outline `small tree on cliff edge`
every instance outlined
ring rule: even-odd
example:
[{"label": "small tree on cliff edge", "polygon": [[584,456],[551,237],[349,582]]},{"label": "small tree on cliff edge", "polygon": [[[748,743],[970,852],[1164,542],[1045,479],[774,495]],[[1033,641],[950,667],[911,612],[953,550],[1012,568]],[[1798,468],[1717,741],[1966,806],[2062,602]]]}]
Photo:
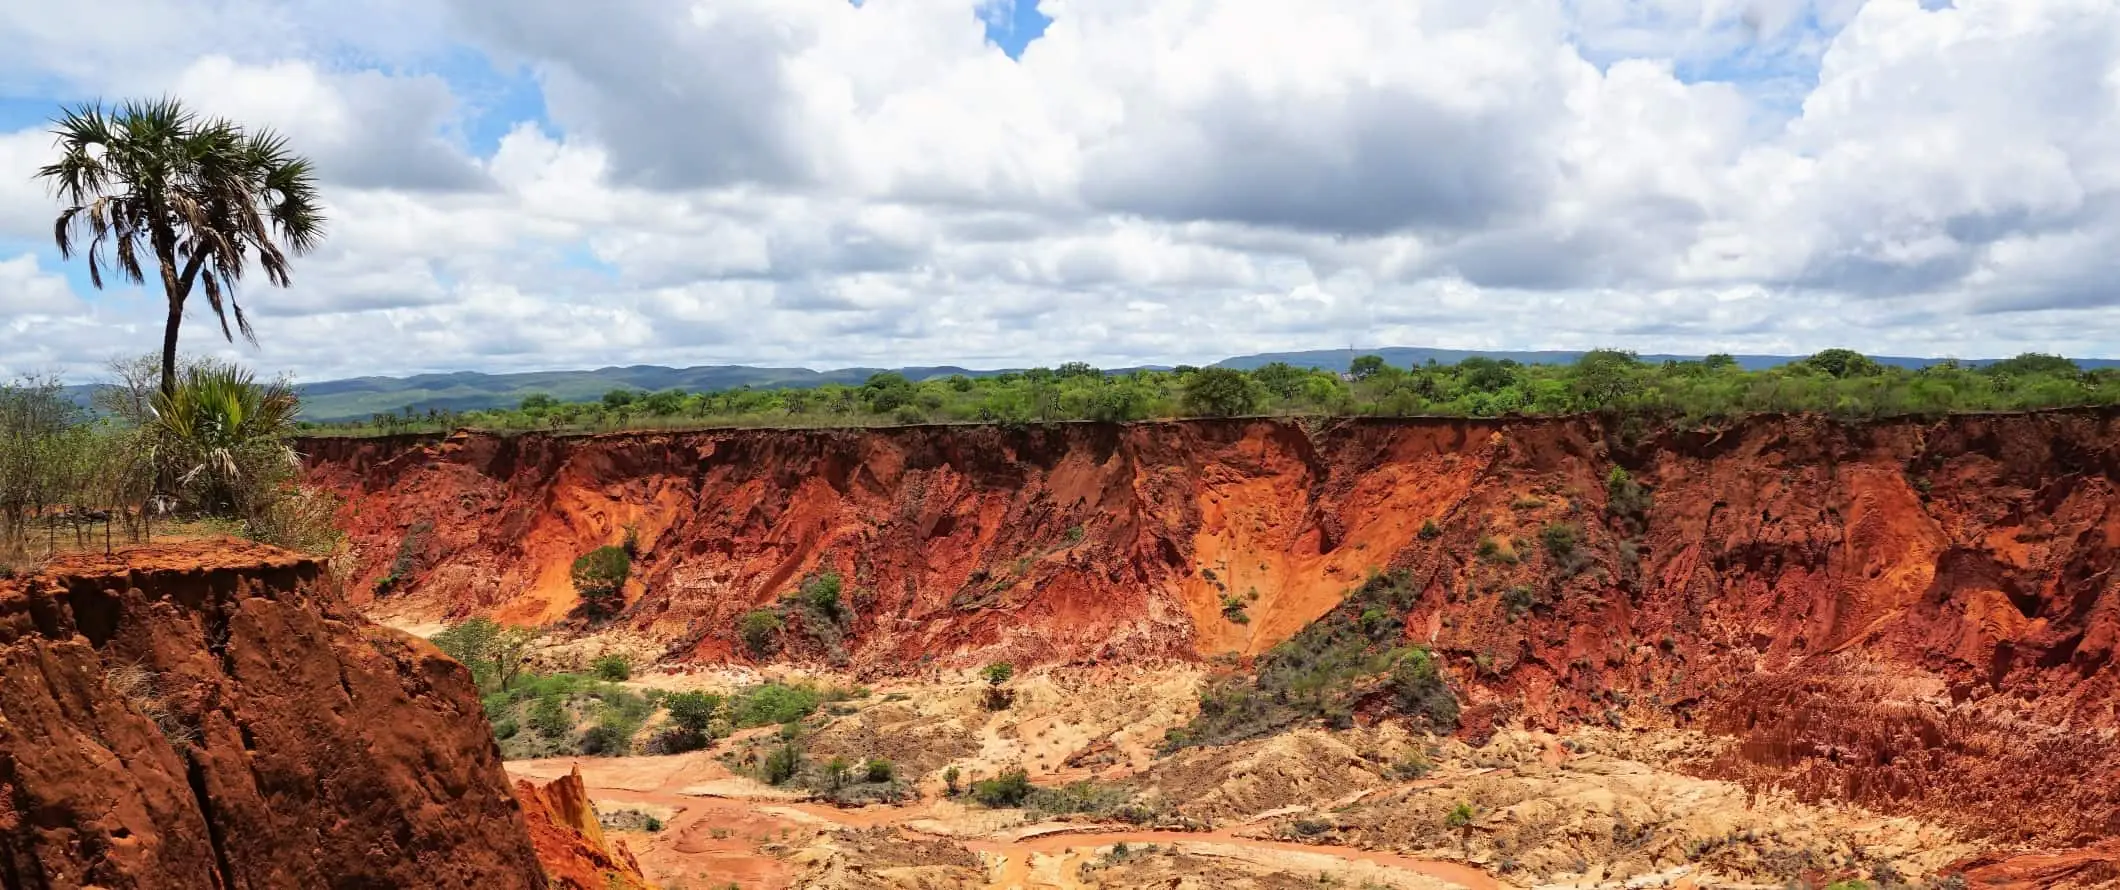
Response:
[{"label": "small tree on cliff edge", "polygon": [[608,618],[623,610],[625,604],[623,588],[630,574],[630,557],[623,547],[603,546],[583,555],[573,563],[571,577],[587,613],[594,619]]}]

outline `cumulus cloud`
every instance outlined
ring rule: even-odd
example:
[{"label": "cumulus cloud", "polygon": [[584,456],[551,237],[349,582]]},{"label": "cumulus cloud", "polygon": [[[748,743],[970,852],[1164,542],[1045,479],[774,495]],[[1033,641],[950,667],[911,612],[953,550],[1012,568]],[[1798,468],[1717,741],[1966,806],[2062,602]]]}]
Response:
[{"label": "cumulus cloud", "polygon": [[[0,83],[24,96],[180,93],[206,110],[283,129],[324,171],[333,234],[286,291],[250,287],[264,342],[247,360],[311,378],[457,368],[504,370],[642,363],[971,364],[1194,362],[1252,350],[1378,345],[1803,352],[1835,344],[1907,354],[1997,355],[2028,349],[2110,355],[2120,217],[2120,9],[2107,0],[1549,0],[1516,5],[1456,0],[1184,0],[1042,0],[1047,31],[1013,60],[986,37],[1009,10],[1002,0],[766,0],[477,3],[86,0],[0,10],[0,35],[23,50],[0,64]],[[39,251],[0,285],[73,296],[66,313],[31,315],[1,293],[10,345],[105,356],[148,342],[158,315],[126,316],[132,295],[80,300],[47,251],[50,202],[27,178],[50,139],[26,120],[1,138],[0,250]],[[465,73],[527,82],[534,103],[490,107]]]}]

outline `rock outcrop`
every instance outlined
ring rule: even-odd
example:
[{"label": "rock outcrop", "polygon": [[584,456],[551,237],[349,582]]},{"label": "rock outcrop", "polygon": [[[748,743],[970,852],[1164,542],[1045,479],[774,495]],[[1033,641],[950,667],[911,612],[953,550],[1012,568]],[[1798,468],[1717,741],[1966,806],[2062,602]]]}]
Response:
[{"label": "rock outcrop", "polygon": [[638,863],[623,841],[607,840],[578,768],[567,775],[541,786],[526,780],[517,781],[516,793],[523,806],[534,843],[556,890],[652,890]]},{"label": "rock outcrop", "polygon": [[235,541],[137,548],[117,555],[62,558],[33,577],[0,582],[0,886],[10,890],[93,887],[114,890],[277,890],[281,888],[538,888],[546,886],[518,802],[513,798],[467,671],[421,640],[367,623],[346,610],[316,561]]},{"label": "rock outcrop", "polygon": [[344,492],[368,609],[434,618],[486,613],[514,622],[564,621],[577,607],[567,568],[583,551],[631,539],[639,552],[620,623],[665,642],[676,659],[748,658],[737,622],[823,569],[843,575],[852,617],[844,627],[811,634],[795,614],[774,658],[832,660],[874,674],[1005,659],[1026,663],[1257,655],[1326,612],[1371,571],[1402,570],[1421,593],[1406,616],[1410,639],[1440,651],[1465,704],[1466,735],[1509,724],[1691,725],[1737,738],[1735,752],[1701,771],[1932,816],[2010,843],[2071,848],[2120,834],[2120,676],[2111,659],[2120,634],[2120,412],[2073,410],[1856,423],[1764,415],[1714,429],[1659,431],[1589,419],[1256,420],[607,435],[306,441],[314,478]]}]

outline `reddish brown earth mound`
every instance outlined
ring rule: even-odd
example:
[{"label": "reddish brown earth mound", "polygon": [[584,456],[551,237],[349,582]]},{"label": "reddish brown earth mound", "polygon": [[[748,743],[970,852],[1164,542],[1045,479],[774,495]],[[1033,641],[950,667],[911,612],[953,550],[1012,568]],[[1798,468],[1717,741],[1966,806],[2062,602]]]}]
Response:
[{"label": "reddish brown earth mound", "polygon": [[[2120,539],[2120,415],[2098,410],[1847,424],[1803,417],[1759,417],[1720,431],[1632,435],[1590,419],[1291,422],[1265,420],[1031,427],[914,427],[859,431],[744,431],[600,436],[307,441],[314,477],[346,493],[365,597],[394,575],[374,609],[431,618],[484,613],[515,621],[559,621],[576,608],[567,566],[579,553],[634,536],[641,552],[621,623],[667,641],[678,658],[738,657],[736,620],[824,567],[846,576],[856,619],[843,651],[854,668],[875,672],[912,670],[924,661],[1075,661],[1258,653],[1326,612],[1371,570],[1406,569],[1424,594],[1408,616],[1411,636],[1444,652],[1466,700],[1468,733],[1517,719],[1549,728],[1577,722],[1695,725],[1739,738],[1736,753],[1702,770],[1938,816],[2002,839],[2069,847],[2120,834],[2120,751],[2112,653],[2120,628],[2113,573]],[[1643,498],[1609,479],[1616,467],[1646,488]]]},{"label": "reddish brown earth mound", "polygon": [[578,769],[541,787],[527,780],[516,782],[516,796],[522,802],[534,844],[552,882],[560,890],[647,890],[651,887],[634,857],[622,841],[607,841]]},{"label": "reddish brown earth mound", "polygon": [[545,886],[519,806],[511,794],[467,671],[424,642],[368,623],[345,611],[315,562],[254,545],[227,542],[136,549],[117,556],[68,558],[27,579],[0,582],[0,885],[10,890],[81,887],[252,890],[301,887],[533,888]]}]

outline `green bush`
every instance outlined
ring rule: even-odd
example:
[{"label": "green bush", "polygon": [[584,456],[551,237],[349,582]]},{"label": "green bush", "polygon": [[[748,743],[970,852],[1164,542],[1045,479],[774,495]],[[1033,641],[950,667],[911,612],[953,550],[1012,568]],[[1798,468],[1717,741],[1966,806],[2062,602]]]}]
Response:
[{"label": "green bush", "polygon": [[993,779],[982,780],[972,783],[970,794],[974,801],[989,808],[1012,808],[1022,806],[1033,790],[1026,771],[1019,769],[1006,772]]},{"label": "green bush", "polygon": [[588,756],[621,757],[631,753],[631,739],[622,723],[600,722],[584,732],[578,744],[579,753]]},{"label": "green bush", "polygon": [[537,699],[531,711],[530,724],[532,729],[540,735],[549,739],[559,739],[572,729],[573,719],[568,712],[561,698],[554,696]]},{"label": "green bush", "polygon": [[802,767],[803,759],[799,750],[793,743],[786,743],[775,748],[767,757],[763,765],[763,779],[769,784],[777,786],[785,784],[795,777]]},{"label": "green bush", "polygon": [[585,608],[592,618],[607,618],[617,614],[624,609],[624,586],[630,574],[631,558],[622,546],[603,546],[582,555],[573,563],[570,576]]},{"label": "green bush", "polygon": [[715,715],[719,711],[722,701],[719,696],[697,691],[676,692],[667,696],[663,703],[673,724],[679,727],[701,733],[707,732]]},{"label": "green bush", "polygon": [[789,723],[803,719],[816,711],[823,699],[822,693],[813,686],[776,683],[769,683],[747,688],[735,694],[729,702],[730,723],[739,728]]},{"label": "green bush", "polygon": [[871,758],[865,762],[862,769],[866,780],[871,783],[880,783],[893,781],[895,773],[893,764],[888,760],[880,758]]},{"label": "green bush", "polygon": [[611,654],[600,657],[593,662],[592,672],[597,678],[610,682],[622,682],[630,679],[632,668],[631,660],[627,656],[619,654]]},{"label": "green bush", "polygon": [[1014,675],[1014,665],[1007,662],[997,662],[987,665],[981,672],[982,676],[987,683],[992,686],[999,686],[1007,683]]},{"label": "green bush", "polygon": [[799,595],[804,605],[814,614],[827,620],[836,622],[842,619],[842,578],[835,572],[828,571],[804,581],[799,590]]},{"label": "green bush", "polygon": [[763,655],[772,651],[773,643],[784,625],[780,616],[775,610],[760,609],[745,613],[739,621],[739,636],[754,655]]}]

